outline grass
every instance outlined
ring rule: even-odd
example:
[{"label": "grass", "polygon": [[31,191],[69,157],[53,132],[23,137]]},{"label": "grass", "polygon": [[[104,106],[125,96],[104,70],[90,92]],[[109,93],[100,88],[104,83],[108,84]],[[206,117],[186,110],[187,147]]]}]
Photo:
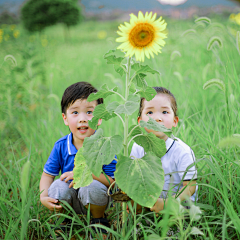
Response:
[{"label": "grass", "polygon": [[[49,234],[49,222],[52,216],[39,202],[39,182],[44,165],[56,140],[70,132],[61,119],[60,101],[62,94],[66,87],[77,81],[88,81],[98,88],[106,82],[110,88],[117,85],[122,92],[124,88],[124,82],[103,59],[103,55],[110,49],[114,49],[117,45],[115,41],[118,22],[85,22],[69,31],[70,36],[67,42],[64,38],[64,33],[61,24],[47,29],[42,35],[26,33],[21,26],[16,26],[20,31],[19,38],[1,42],[0,63],[0,133],[1,143],[0,154],[1,160],[0,167],[2,174],[0,181],[0,220],[1,224],[0,233],[1,239],[45,239]],[[126,239],[133,239],[134,230],[136,226],[141,233],[139,238],[146,239],[153,239],[153,233],[165,240],[169,228],[172,223],[180,227],[180,231],[173,239],[186,239],[186,230],[189,225],[198,227],[205,235],[188,235],[187,239],[240,239],[240,220],[239,216],[240,208],[239,192],[240,188],[239,179],[240,175],[239,164],[239,146],[224,148],[218,146],[219,141],[225,137],[240,133],[239,120],[240,65],[240,56],[236,48],[235,37],[228,32],[229,22],[223,21],[221,26],[206,23],[197,25],[192,21],[174,21],[167,18],[169,35],[161,54],[145,62],[162,73],[160,77],[149,75],[146,80],[150,86],[163,86],[171,90],[177,99],[180,121],[175,131],[175,135],[191,146],[196,156],[198,168],[198,181],[199,189],[198,204],[204,213],[199,221],[191,221],[188,217],[166,214],[162,217],[144,213],[150,225],[143,221],[143,215],[138,215],[134,218],[129,218],[126,228]],[[117,119],[112,119],[102,124],[105,135],[122,134],[122,129],[114,126],[121,126]],[[77,239],[85,238],[83,234],[88,228],[89,219],[82,220],[78,216],[74,216],[78,231],[76,235]],[[227,88],[225,93],[216,86],[203,90],[203,83],[214,78],[222,80]],[[212,36],[219,36],[224,44],[221,49],[216,44],[210,52],[206,49]],[[120,207],[117,203],[109,215],[110,219],[120,221]],[[117,229],[112,228],[112,232],[118,240],[123,227],[117,225]],[[4,56],[12,54],[18,63],[14,67],[11,60],[4,61]],[[31,164],[27,174],[23,174],[23,167],[28,160]],[[103,39],[98,38],[99,31],[106,31],[107,36]],[[137,113],[129,120],[130,124],[136,123]],[[107,101],[121,101],[116,96]],[[195,29],[196,33],[185,33],[189,29]]]}]

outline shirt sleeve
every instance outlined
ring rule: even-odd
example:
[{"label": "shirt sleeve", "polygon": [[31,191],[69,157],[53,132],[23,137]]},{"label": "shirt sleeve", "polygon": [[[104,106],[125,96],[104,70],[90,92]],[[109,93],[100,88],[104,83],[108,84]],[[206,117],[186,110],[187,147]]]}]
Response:
[{"label": "shirt sleeve", "polygon": [[102,170],[103,168],[104,173],[112,178],[114,178],[114,173],[116,169],[116,166],[117,162],[118,161],[114,160],[118,158],[117,157],[115,154],[115,158],[111,163],[107,165],[103,165]]},{"label": "shirt sleeve", "polygon": [[133,156],[136,158],[141,158],[145,155],[144,148],[135,143],[134,143],[131,150],[130,157]]},{"label": "shirt sleeve", "polygon": [[43,171],[48,174],[54,176],[58,176],[61,168],[60,167],[59,149],[58,145],[55,142],[55,144],[47,161],[45,165],[44,164],[44,169]]},{"label": "shirt sleeve", "polygon": [[184,154],[180,155],[179,162],[178,160],[177,167],[178,173],[180,178],[184,180],[185,181],[189,181],[198,179],[197,178],[197,173],[196,166],[194,165],[188,169],[188,167],[194,163],[195,162],[195,158],[194,154],[192,150],[189,151],[191,152],[185,152]]}]

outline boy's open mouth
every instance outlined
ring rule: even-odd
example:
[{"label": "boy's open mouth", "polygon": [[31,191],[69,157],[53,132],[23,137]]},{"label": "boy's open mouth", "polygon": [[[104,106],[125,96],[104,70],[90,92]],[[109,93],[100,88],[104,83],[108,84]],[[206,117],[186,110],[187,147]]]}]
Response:
[{"label": "boy's open mouth", "polygon": [[78,130],[81,132],[79,133],[83,133],[87,132],[88,128],[87,126],[81,126],[83,127],[79,127]]}]

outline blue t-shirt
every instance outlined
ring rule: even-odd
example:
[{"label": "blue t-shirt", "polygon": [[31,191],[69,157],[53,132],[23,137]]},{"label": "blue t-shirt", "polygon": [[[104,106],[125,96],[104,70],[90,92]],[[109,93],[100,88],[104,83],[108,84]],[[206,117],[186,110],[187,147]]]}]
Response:
[{"label": "blue t-shirt", "polygon": [[[59,139],[56,143],[55,143],[51,153],[44,167],[44,172],[50,175],[54,176],[58,176],[60,171],[61,171],[62,174],[69,171],[72,171],[74,167],[74,159],[77,152],[77,151],[76,147],[72,144],[72,133],[71,133]],[[106,175],[110,176],[110,177],[114,178],[114,173],[116,169],[116,165],[117,161],[114,159],[111,163],[107,165],[103,165],[103,168],[102,168]]]}]

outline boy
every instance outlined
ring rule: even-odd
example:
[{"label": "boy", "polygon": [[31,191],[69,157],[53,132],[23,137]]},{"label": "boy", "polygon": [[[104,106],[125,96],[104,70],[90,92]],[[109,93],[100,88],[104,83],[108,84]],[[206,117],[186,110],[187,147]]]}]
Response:
[{"label": "boy", "polygon": [[[164,201],[167,197],[170,185],[172,193],[182,192],[178,197],[182,202],[189,198],[193,201],[195,201],[197,188],[196,185],[197,172],[194,165],[185,173],[187,167],[195,161],[194,153],[192,152],[191,148],[179,139],[174,140],[170,138],[163,132],[157,132],[151,129],[144,128],[147,132],[151,132],[165,141],[167,150],[165,155],[161,159],[162,165],[165,175],[165,181],[162,193],[155,204],[151,209],[151,211],[159,212],[164,209],[164,204],[167,204],[167,200]],[[138,121],[142,120],[148,122],[149,116],[159,123],[167,128],[171,129],[172,127],[176,127],[179,119],[177,115],[177,104],[174,96],[168,89],[161,87],[154,87],[157,93],[157,94],[150,102],[143,98],[141,100]],[[130,155],[139,158],[143,157],[145,153],[144,149],[134,142]],[[183,182],[181,182],[183,178]]]},{"label": "boy", "polygon": [[[98,177],[92,175],[94,180],[91,184],[78,190],[72,189],[73,183],[72,181],[73,177],[74,159],[77,152],[83,145],[84,139],[93,135],[95,131],[88,126],[88,121],[92,119],[94,108],[99,104],[103,103],[103,99],[98,99],[97,101],[87,102],[87,99],[90,94],[98,91],[90,83],[84,82],[77,82],[66,89],[62,97],[61,103],[62,115],[65,125],[69,127],[71,133],[63,137],[56,142],[50,155],[45,165],[40,182],[40,200],[42,204],[50,210],[62,211],[63,207],[57,203],[59,203],[63,200],[69,203],[76,212],[86,214],[85,205],[86,209],[90,203],[90,210],[93,219],[92,223],[106,224],[106,219],[103,218],[109,199],[107,191],[109,184],[103,173]],[[109,165],[103,166],[103,169],[112,184],[117,160],[113,160]],[[58,175],[61,169],[61,178],[54,181],[54,177]],[[100,119],[98,125],[103,121]]]}]

